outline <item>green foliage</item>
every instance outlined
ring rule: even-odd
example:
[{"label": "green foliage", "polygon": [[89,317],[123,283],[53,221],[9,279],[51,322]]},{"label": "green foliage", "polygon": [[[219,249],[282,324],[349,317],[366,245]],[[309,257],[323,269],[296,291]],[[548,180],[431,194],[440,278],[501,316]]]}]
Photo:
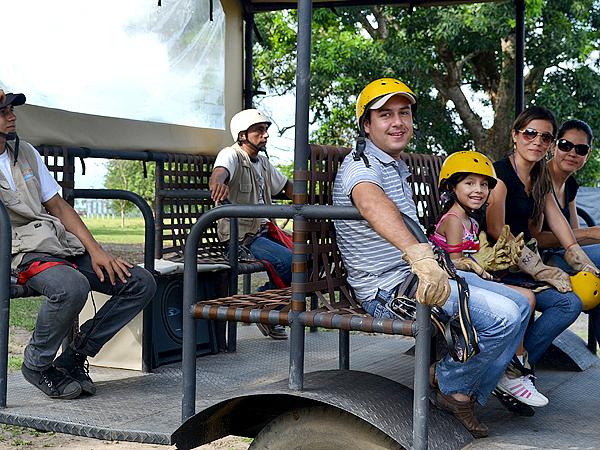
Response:
[{"label": "green foliage", "polygon": [[[417,7],[411,12],[406,8],[383,6],[325,9],[315,10],[313,21],[311,76],[311,118],[318,127],[311,137],[314,142],[352,146],[357,132],[354,105],[358,94],[369,81],[385,76],[396,77],[407,82],[418,95],[419,102],[417,120],[419,138],[413,144],[413,151],[431,153],[450,152],[474,147],[497,159],[509,148],[509,129],[514,116],[515,26],[513,1],[465,4],[449,7]],[[572,116],[587,120],[594,129],[600,129],[600,90],[598,52],[600,45],[600,2],[596,0],[526,0],[526,104],[543,104],[555,110],[560,121]],[[257,24],[264,41],[255,46],[255,87],[280,94],[292,91],[295,87],[296,49],[296,11],[286,11],[257,16]],[[488,109],[494,120],[489,120],[472,99],[475,94]]]},{"label": "green foliage", "polygon": [[294,163],[292,162],[284,164],[282,163],[276,165],[277,169],[279,169],[289,180],[293,180],[293,177]]},{"label": "green foliage", "polygon": [[[147,172],[147,178],[144,178],[143,167],[143,162],[139,161],[117,160],[110,160],[107,164],[107,173],[105,179],[105,187],[109,189],[121,189],[131,191],[136,193],[142,197],[149,203],[151,207],[154,207],[155,189],[154,178],[155,180],[155,164],[152,162],[146,162]],[[123,214],[127,212],[136,210],[138,208],[130,202],[119,200],[113,200],[113,208]]]}]

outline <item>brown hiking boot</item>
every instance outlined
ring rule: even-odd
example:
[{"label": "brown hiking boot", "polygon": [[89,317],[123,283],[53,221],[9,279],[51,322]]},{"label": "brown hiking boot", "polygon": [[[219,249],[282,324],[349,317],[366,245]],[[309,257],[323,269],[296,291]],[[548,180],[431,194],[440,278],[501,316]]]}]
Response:
[{"label": "brown hiking boot", "polygon": [[477,419],[474,415],[474,399],[464,402],[458,401],[449,395],[445,395],[441,391],[437,390],[435,393],[435,403],[437,407],[452,414],[475,438],[482,438],[488,436],[488,427]]}]

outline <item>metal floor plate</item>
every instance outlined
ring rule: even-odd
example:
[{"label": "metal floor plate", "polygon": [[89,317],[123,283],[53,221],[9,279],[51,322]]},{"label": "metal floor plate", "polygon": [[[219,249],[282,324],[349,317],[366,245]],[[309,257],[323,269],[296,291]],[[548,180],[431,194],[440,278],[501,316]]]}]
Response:
[{"label": "metal floor plate", "polygon": [[[18,371],[8,375],[8,407],[0,412],[0,422],[102,439],[164,444],[171,443],[171,434],[180,426],[181,412],[182,380],[180,364],[160,367],[155,373],[148,374],[132,371],[91,367],[91,375],[99,389],[95,396],[67,401],[52,400],[26,382]],[[551,399],[546,408],[537,408],[533,418],[516,417],[505,411],[494,398],[484,407],[479,409],[478,414],[490,426],[491,436],[467,446],[474,449],[495,448],[599,448],[600,444],[600,365],[596,364],[583,372],[539,371],[538,388]],[[237,353],[205,356],[198,359],[197,384],[197,411],[245,389],[253,389],[288,378],[289,341],[277,341],[263,337],[255,326],[239,326]],[[413,345],[413,339],[398,336],[351,334],[350,368],[380,375],[412,387],[413,357],[402,354]],[[336,369],[338,362],[337,346],[339,334],[330,331],[306,332],[305,372]]]}]

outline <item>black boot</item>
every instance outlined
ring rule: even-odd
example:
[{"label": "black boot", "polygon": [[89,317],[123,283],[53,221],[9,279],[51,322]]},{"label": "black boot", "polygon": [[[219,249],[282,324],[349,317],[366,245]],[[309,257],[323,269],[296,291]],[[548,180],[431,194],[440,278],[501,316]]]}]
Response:
[{"label": "black boot", "polygon": [[96,388],[92,380],[89,375],[89,366],[86,355],[77,352],[69,346],[54,362],[54,366],[63,372],[69,375],[78,382],[81,386],[83,394],[92,395],[96,394]]},{"label": "black boot", "polygon": [[21,371],[25,379],[30,383],[39,389],[51,398],[62,399],[73,399],[79,396],[82,392],[82,388],[79,383],[66,373],[58,370],[52,365],[45,370],[39,371],[30,369],[23,364],[21,367]]}]

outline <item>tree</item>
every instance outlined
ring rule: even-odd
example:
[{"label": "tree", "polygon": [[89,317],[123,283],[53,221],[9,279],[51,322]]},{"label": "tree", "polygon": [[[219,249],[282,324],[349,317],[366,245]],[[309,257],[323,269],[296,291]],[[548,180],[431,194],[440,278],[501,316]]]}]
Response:
[{"label": "tree", "polygon": [[[319,127],[312,138],[323,143],[351,145],[356,135],[354,108],[356,96],[368,81],[385,76],[397,77],[407,82],[418,95],[418,138],[413,145],[413,152],[448,153],[473,147],[495,159],[502,157],[511,146],[509,131],[514,117],[515,68],[516,46],[514,11],[512,1],[441,7],[409,9],[389,6],[376,6],[315,11],[313,22],[313,58],[311,64],[311,118]],[[526,104],[543,104],[555,110],[560,121],[574,116],[588,121],[593,128],[600,129],[600,91],[598,50],[600,46],[600,2],[596,0],[526,0],[526,71],[525,84]],[[257,22],[263,41],[255,46],[256,85],[281,95],[295,88],[296,11],[284,11],[268,17],[258,16]]]},{"label": "tree", "polygon": [[[147,178],[144,178],[143,167],[143,163],[139,161],[117,160],[110,160],[107,164],[107,173],[105,179],[105,187],[109,189],[119,189],[131,191],[136,193],[142,197],[153,207],[155,195],[155,163],[147,163]],[[113,200],[113,208],[120,212],[121,220],[121,226],[125,227],[125,212],[132,211],[137,208],[133,203],[121,200]]]}]

